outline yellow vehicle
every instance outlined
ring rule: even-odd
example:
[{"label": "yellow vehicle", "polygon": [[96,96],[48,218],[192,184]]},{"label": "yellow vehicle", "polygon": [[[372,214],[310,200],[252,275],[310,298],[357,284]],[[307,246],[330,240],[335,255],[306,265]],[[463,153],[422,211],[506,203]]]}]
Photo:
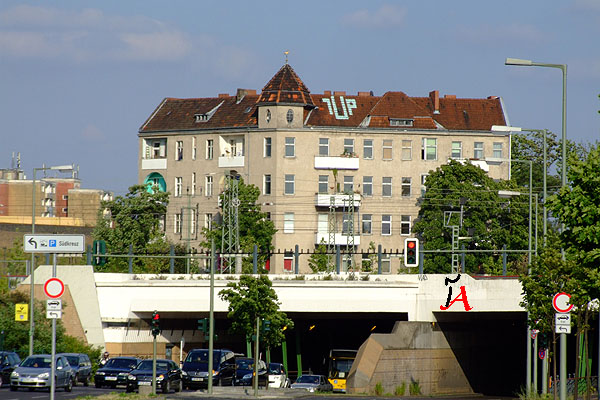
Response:
[{"label": "yellow vehicle", "polygon": [[346,380],[349,372],[355,359],[357,354],[357,350],[337,349],[331,349],[329,354],[328,373],[328,381],[332,384],[334,392],[346,392]]}]

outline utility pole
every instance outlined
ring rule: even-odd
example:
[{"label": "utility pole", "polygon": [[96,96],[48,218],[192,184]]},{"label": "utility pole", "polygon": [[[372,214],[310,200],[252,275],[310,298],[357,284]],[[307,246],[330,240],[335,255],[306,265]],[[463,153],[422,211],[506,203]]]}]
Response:
[{"label": "utility pole", "polygon": [[239,254],[239,223],[238,214],[240,202],[239,199],[239,176],[235,176],[230,175],[230,171],[226,171],[225,184],[222,207],[223,213],[222,238],[221,243],[221,254],[222,260],[227,260],[225,268],[231,272],[231,259],[235,252],[235,273],[241,274],[241,257]]},{"label": "utility pole", "polygon": [[352,268],[354,264],[353,256],[355,243],[354,239],[354,220],[355,216],[354,195],[354,191],[350,190],[348,194],[347,208],[346,217],[347,229],[346,233],[347,237],[347,249],[346,247],[347,255],[347,259],[349,262],[348,268]]},{"label": "utility pole", "polygon": [[188,199],[187,206],[182,208],[183,212],[182,213],[183,215],[188,214],[187,221],[187,236],[183,239],[186,243],[186,251],[187,255],[186,260],[186,274],[190,274],[190,263],[191,247],[191,243],[194,225],[197,218],[191,218],[195,210],[191,205],[191,196],[189,186],[186,190],[186,195]]}]

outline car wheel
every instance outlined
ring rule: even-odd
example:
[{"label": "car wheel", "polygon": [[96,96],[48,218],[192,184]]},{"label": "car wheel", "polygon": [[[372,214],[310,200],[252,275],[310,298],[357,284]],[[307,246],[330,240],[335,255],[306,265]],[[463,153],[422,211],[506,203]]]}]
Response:
[{"label": "car wheel", "polygon": [[126,393],[130,393],[133,392],[133,387],[128,385],[126,388]]},{"label": "car wheel", "polygon": [[2,387],[3,383],[2,377],[0,374],[0,389]]},{"label": "car wheel", "polygon": [[72,380],[70,379],[68,379],[67,384],[64,388],[65,392],[71,392],[72,390]]},{"label": "car wheel", "polygon": [[79,374],[77,374],[73,377],[72,382],[72,386],[76,387],[79,380]]},{"label": "car wheel", "polygon": [[95,383],[95,387],[97,388],[101,388],[102,385],[100,383],[96,382]]},{"label": "car wheel", "polygon": [[86,387],[89,386],[89,376],[86,376],[83,381],[83,385]]},{"label": "car wheel", "polygon": [[11,385],[10,387],[10,391],[17,391],[18,389],[18,387],[16,386]]},{"label": "car wheel", "polygon": [[166,382],[163,387],[162,389],[163,393],[167,394],[168,393],[169,393],[171,388],[170,385],[170,381],[166,380]]},{"label": "car wheel", "polygon": [[181,380],[180,380],[178,385],[176,386],[175,391],[177,392],[181,392],[183,389],[183,384]]},{"label": "car wheel", "polygon": [[218,381],[217,386],[223,386],[223,383],[222,378],[219,378]]}]

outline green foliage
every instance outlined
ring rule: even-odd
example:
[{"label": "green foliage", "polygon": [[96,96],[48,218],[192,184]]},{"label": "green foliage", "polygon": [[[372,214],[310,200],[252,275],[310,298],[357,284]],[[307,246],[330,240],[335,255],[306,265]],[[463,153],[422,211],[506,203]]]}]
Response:
[{"label": "green foliage", "polygon": [[[272,241],[273,237],[276,232],[273,222],[267,218],[267,214],[262,212],[258,199],[261,190],[253,184],[246,185],[241,177],[238,182],[238,198],[240,202],[238,209],[238,224],[239,230],[240,250],[245,253],[252,253],[255,244],[258,249],[258,265],[259,273],[265,272],[263,267],[269,258],[269,253],[273,250]],[[211,241],[214,240],[218,251],[222,248],[222,237],[223,221],[226,221],[226,210],[221,209],[222,217],[215,222],[210,230],[205,228],[203,230],[203,235],[205,239],[200,245],[207,249],[211,249]],[[243,273],[252,273],[253,269],[252,257],[245,257],[243,261],[242,269]],[[220,204],[224,204],[225,193],[220,194]]]},{"label": "green foliage", "polygon": [[[133,254],[169,255],[171,244],[165,239],[160,227],[160,223],[165,216],[169,199],[169,193],[157,191],[148,192],[146,185],[134,185],[129,188],[129,192],[124,196],[118,196],[114,200],[102,202],[93,236],[95,240],[105,240],[108,254],[129,254],[131,244]],[[170,267],[168,258],[133,258],[133,273],[163,273],[168,272]],[[108,256],[106,265],[95,267],[98,272],[128,272],[128,259]],[[174,251],[176,255],[185,254],[185,249],[179,244]],[[175,262],[179,271],[183,270],[184,260],[178,258]],[[101,210],[108,209],[110,217],[104,217]]]},{"label": "green foliage", "polygon": [[265,319],[271,321],[271,330],[262,335],[260,340],[268,349],[278,345],[286,338],[282,330],[293,328],[293,323],[284,312],[279,311],[279,305],[278,298],[270,280],[265,274],[256,277],[249,275],[241,275],[239,282],[228,282],[227,289],[220,290],[219,295],[222,300],[228,302],[228,316],[232,321],[232,331],[249,337],[256,333],[256,318]]},{"label": "green foliage", "polygon": [[[444,226],[446,210],[453,212],[449,225],[460,225],[461,199],[463,203],[463,221],[459,236],[471,238],[461,240],[460,244],[471,250],[484,250],[501,249],[506,244],[508,249],[523,250],[528,249],[528,197],[522,196],[511,199],[499,198],[498,190],[517,190],[514,182],[494,181],[482,169],[469,163],[463,164],[452,160],[447,164],[443,165],[430,173],[426,180],[427,190],[422,201],[418,219],[412,229],[422,239],[424,250],[451,249],[452,241],[452,229]],[[496,273],[501,270],[501,254],[490,257],[490,253],[467,253],[465,259],[467,273]],[[429,273],[450,273],[451,257],[450,252],[425,256],[424,272]],[[508,258],[509,269],[516,270],[519,265],[519,261],[525,257],[525,253],[511,253]]]},{"label": "green foliage", "polygon": [[314,253],[309,257],[308,262],[309,266],[314,273],[323,272],[328,272],[333,271],[333,266],[330,262],[330,257],[327,253],[327,247],[323,238],[320,244],[316,248]]},{"label": "green foliage", "polygon": [[409,391],[410,395],[420,395],[421,393],[421,388],[418,380],[415,380],[411,379],[411,381],[409,385]]},{"label": "green foliage", "polygon": [[405,382],[401,382],[403,383],[399,386],[396,386],[394,391],[394,395],[397,396],[403,396],[405,393],[406,388],[406,384]]},{"label": "green foliage", "polygon": [[380,396],[384,394],[384,390],[383,386],[381,382],[377,382],[374,388],[374,391],[377,396]]},{"label": "green foliage", "polygon": [[363,258],[361,264],[361,268],[363,272],[372,272],[375,266],[377,259],[376,249],[374,241],[370,241],[368,249],[369,253],[373,253],[368,255],[368,258]]},{"label": "green foliage", "polygon": [[[15,304],[22,303],[29,304],[29,296],[19,291],[11,291],[0,296],[0,325],[5,334],[4,341],[4,350],[14,350],[23,358],[29,354],[29,322],[15,321]],[[51,320],[46,318],[45,307],[41,301],[35,301],[35,310],[34,353],[51,353],[51,339],[52,329]],[[89,355],[91,360],[99,359],[100,349],[86,344],[80,339],[67,335],[61,320],[57,320],[56,327],[56,352],[70,352],[85,353]]]}]

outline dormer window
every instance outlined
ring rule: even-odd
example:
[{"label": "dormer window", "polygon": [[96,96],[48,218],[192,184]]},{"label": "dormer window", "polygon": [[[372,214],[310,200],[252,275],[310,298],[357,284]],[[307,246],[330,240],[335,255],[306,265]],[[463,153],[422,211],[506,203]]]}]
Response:
[{"label": "dormer window", "polygon": [[209,120],[209,115],[207,114],[195,114],[195,121],[196,123],[205,122]]},{"label": "dormer window", "polygon": [[394,118],[390,118],[390,126],[410,127],[412,127],[414,122],[414,120],[412,119],[404,119]]}]

